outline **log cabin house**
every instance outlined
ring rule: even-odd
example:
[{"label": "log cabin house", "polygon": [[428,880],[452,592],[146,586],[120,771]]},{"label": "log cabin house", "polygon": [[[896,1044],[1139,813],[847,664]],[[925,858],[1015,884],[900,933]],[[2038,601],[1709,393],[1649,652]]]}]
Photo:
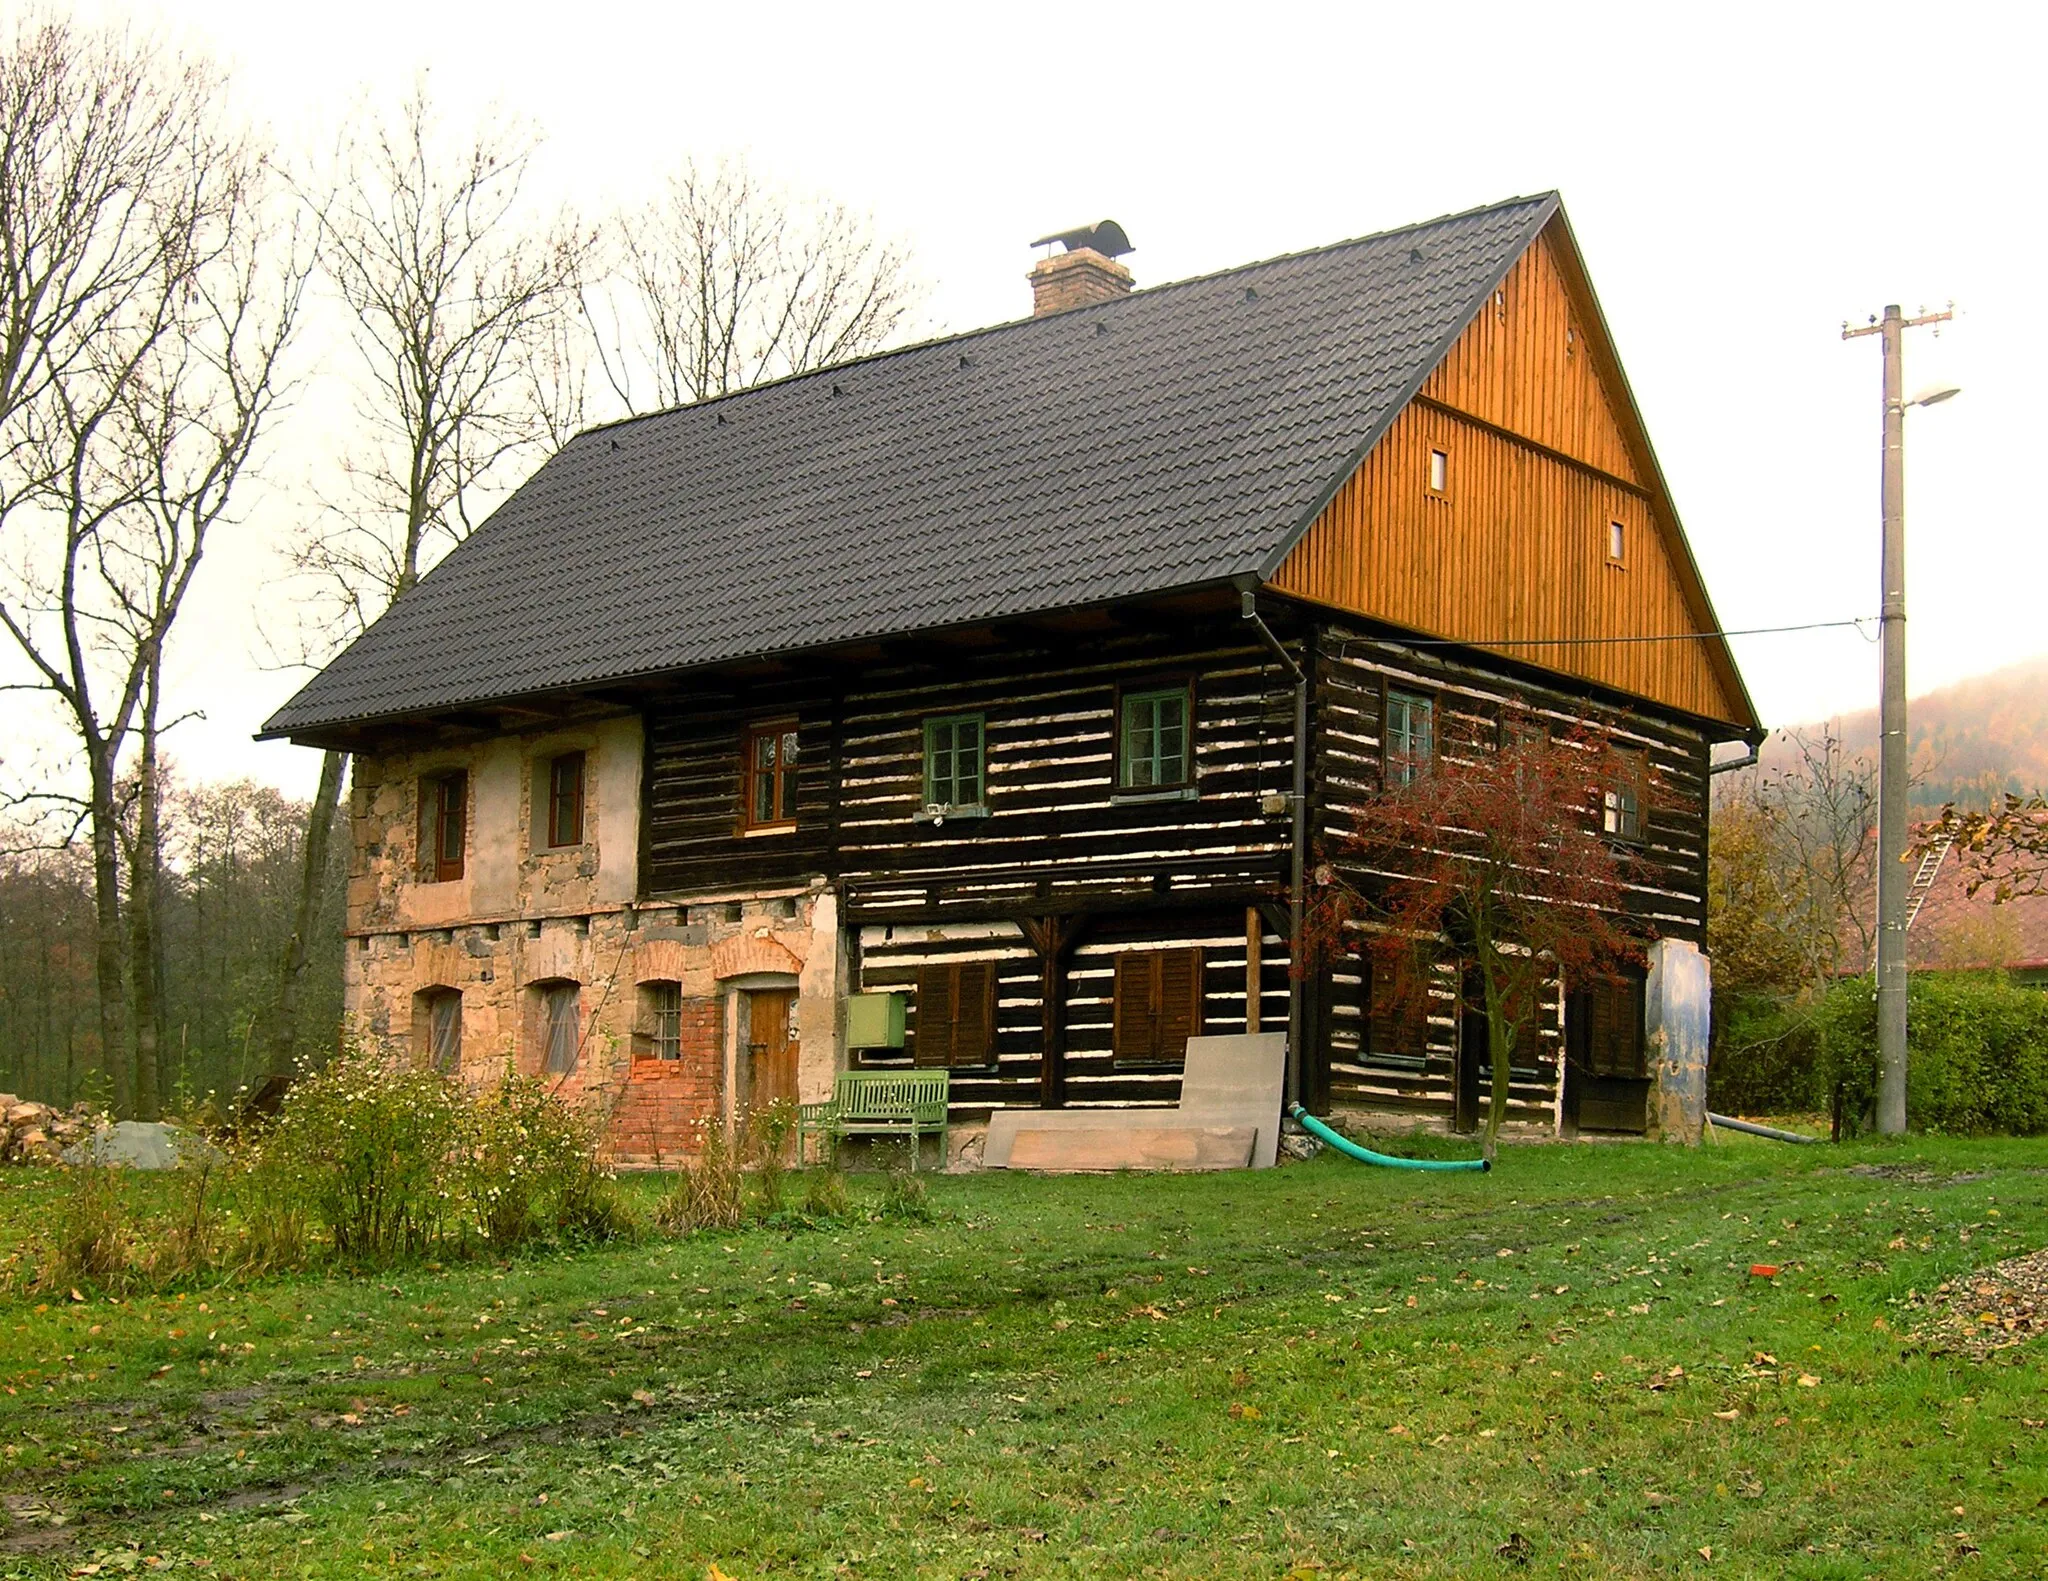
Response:
[{"label": "log cabin house", "polygon": [[1657,1056],[1702,1011],[1708,763],[1715,742],[1758,739],[1758,720],[1716,622],[1557,196],[1546,194],[1147,290],[1134,290],[1114,225],[1070,234],[1032,269],[1033,316],[582,433],[266,724],[265,735],[353,753],[346,997],[356,1034],[397,1053],[483,1074],[511,1059],[605,1102],[623,1159],[675,1156],[707,1117],[826,1094],[839,1069],[914,1063],[950,1069],[958,1139],[997,1106],[1172,1104],[1190,1034],[1290,1028],[1289,1084],[1310,1106],[1471,1126],[1485,1041],[1447,1015],[1375,1016],[1366,969],[1342,959],[1296,975],[1288,959],[1304,866],[1388,780],[1493,742],[1505,710],[1604,730],[1640,768],[1608,797],[1608,831],[1630,851],[1631,906],[1651,947],[1646,981],[1563,986],[1516,1077],[1512,1122],[1544,1131],[1657,1129]]}]

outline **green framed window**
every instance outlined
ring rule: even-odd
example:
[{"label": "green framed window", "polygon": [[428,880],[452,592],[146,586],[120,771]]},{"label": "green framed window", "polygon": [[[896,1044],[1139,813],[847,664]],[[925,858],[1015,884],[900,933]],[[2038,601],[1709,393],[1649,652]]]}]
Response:
[{"label": "green framed window", "polygon": [[1423,695],[1391,689],[1387,694],[1384,748],[1385,785],[1389,789],[1405,787],[1429,772],[1435,757],[1434,720],[1434,699]]},{"label": "green framed window", "polygon": [[1185,787],[1191,778],[1188,687],[1184,686],[1123,693],[1120,705],[1120,755],[1119,788],[1131,791]]},{"label": "green framed window", "polygon": [[924,727],[924,806],[929,809],[961,810],[983,806],[985,717],[977,713],[927,718]]}]

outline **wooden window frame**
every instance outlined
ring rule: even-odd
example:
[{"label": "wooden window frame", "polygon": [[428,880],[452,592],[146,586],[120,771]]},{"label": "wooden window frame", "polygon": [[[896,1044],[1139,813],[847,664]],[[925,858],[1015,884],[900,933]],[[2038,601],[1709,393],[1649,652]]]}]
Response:
[{"label": "wooden window frame", "polygon": [[[579,749],[552,756],[546,760],[543,847],[547,849],[564,849],[585,843],[587,753]],[[564,782],[565,771],[572,773],[572,783],[565,789]]]},{"label": "wooden window frame", "polygon": [[[1112,723],[1115,765],[1114,797],[1129,799],[1185,795],[1195,787],[1195,706],[1193,678],[1186,678],[1142,685],[1119,686],[1116,691]],[[1182,776],[1179,780],[1136,784],[1130,781],[1131,761],[1127,753],[1126,710],[1133,703],[1154,701],[1178,694],[1183,711],[1181,764]]]},{"label": "wooden window frame", "polygon": [[1425,481],[1426,494],[1432,500],[1446,500],[1450,499],[1449,470],[1451,453],[1448,444],[1431,442],[1428,446]]},{"label": "wooden window frame", "polygon": [[[1607,522],[1604,547],[1606,565],[1616,569],[1627,569],[1629,562],[1627,552],[1629,539],[1632,535],[1630,525],[1618,518],[1610,517]],[[1620,548],[1617,553],[1617,538]]]},{"label": "wooden window frame", "polygon": [[[793,832],[797,825],[798,769],[785,760],[787,739],[799,735],[800,720],[787,716],[748,724],[742,733],[741,762],[740,832],[745,835]],[[759,762],[757,743],[765,739],[775,740],[776,763],[769,771],[772,777],[769,817],[756,817],[757,790],[763,770]]]},{"label": "wooden window frame", "polygon": [[[918,967],[916,979],[916,1018],[910,1050],[913,1068],[994,1070],[998,1065],[997,988],[1000,963],[991,961],[951,961]],[[962,1005],[972,1005],[980,1020],[959,1015]]]},{"label": "wooden window frame", "polygon": [[[421,883],[453,882],[464,878],[469,803],[468,770],[457,768],[420,775],[417,784],[417,873]],[[452,825],[453,839],[448,838]]]},{"label": "wooden window frame", "polygon": [[1614,769],[1602,780],[1600,810],[1601,830],[1604,837],[1618,844],[1636,846],[1643,844],[1647,837],[1646,801],[1649,772],[1647,754],[1641,750],[1609,749]]},{"label": "wooden window frame", "polygon": [[[1395,684],[1383,677],[1381,696],[1380,743],[1382,792],[1398,791],[1434,771],[1440,756],[1440,693],[1432,689]],[[1393,700],[1398,696],[1422,702],[1429,707],[1430,729],[1427,757],[1410,777],[1396,782],[1394,775],[1395,757],[1392,746],[1391,712]]]},{"label": "wooden window frame", "polygon": [[[987,727],[985,714],[977,711],[927,717],[923,722],[923,790],[920,816],[931,818],[985,815],[987,811]],[[958,728],[971,723],[976,729],[973,777],[977,794],[970,802],[943,798],[935,794],[939,788],[935,779],[936,737],[941,730],[955,731],[951,752],[955,755],[951,789],[957,793],[960,786]]]},{"label": "wooden window frame", "polygon": [[[1165,946],[1125,950],[1116,955],[1112,989],[1112,1061],[1117,1069],[1143,1068],[1179,1065],[1185,1061],[1187,1040],[1203,1035],[1205,1000],[1205,957],[1201,946]],[[1182,959],[1187,999],[1178,1005],[1171,1003],[1173,985],[1168,982],[1169,958]],[[1143,987],[1147,1001],[1142,1021],[1128,1008],[1138,986]],[[1144,983],[1127,988],[1127,979],[1143,972]]]}]

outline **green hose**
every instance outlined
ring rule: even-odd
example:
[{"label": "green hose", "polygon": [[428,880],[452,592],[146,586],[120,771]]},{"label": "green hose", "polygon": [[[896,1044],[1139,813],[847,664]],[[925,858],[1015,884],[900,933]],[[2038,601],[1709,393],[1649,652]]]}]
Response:
[{"label": "green hose", "polygon": [[1288,1113],[1310,1133],[1326,1144],[1349,1156],[1366,1163],[1402,1169],[1432,1171],[1490,1171],[1490,1162],[1484,1159],[1466,1160],[1419,1160],[1400,1158],[1376,1152],[1354,1143],[1311,1115],[1299,1103],[1289,1105]]}]

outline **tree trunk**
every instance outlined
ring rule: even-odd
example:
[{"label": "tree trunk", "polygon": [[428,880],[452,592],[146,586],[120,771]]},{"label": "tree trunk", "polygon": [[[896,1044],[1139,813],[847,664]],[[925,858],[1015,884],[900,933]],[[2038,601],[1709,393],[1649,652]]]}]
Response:
[{"label": "tree trunk", "polygon": [[348,754],[331,750],[324,753],[319,784],[309,813],[302,849],[302,864],[293,925],[281,960],[272,1032],[266,1051],[266,1075],[289,1075],[300,1044],[299,1016],[310,941],[316,924],[325,886],[333,823],[338,807]]},{"label": "tree trunk", "polygon": [[160,780],[157,744],[157,674],[153,663],[142,709],[137,787],[136,826],[130,858],[129,907],[131,1010],[134,1045],[132,1108],[136,1118],[151,1122],[161,1118],[162,1098],[159,1067],[160,1023],[157,964],[157,947],[161,854]]},{"label": "tree trunk", "polygon": [[130,1092],[128,1068],[126,945],[122,922],[121,867],[112,767],[100,742],[92,741],[88,747],[91,787],[91,826],[95,912],[95,980],[100,1048],[96,1065],[106,1089],[102,1095],[118,1114],[125,1114]]},{"label": "tree trunk", "polygon": [[1499,979],[1500,965],[1490,943],[1482,943],[1480,969],[1483,986],[1491,1063],[1491,1079],[1488,1109],[1483,1138],[1482,1157],[1491,1163],[1496,1157],[1498,1135],[1504,1119],[1509,1093],[1513,1031],[1502,1014],[1502,997]]}]

